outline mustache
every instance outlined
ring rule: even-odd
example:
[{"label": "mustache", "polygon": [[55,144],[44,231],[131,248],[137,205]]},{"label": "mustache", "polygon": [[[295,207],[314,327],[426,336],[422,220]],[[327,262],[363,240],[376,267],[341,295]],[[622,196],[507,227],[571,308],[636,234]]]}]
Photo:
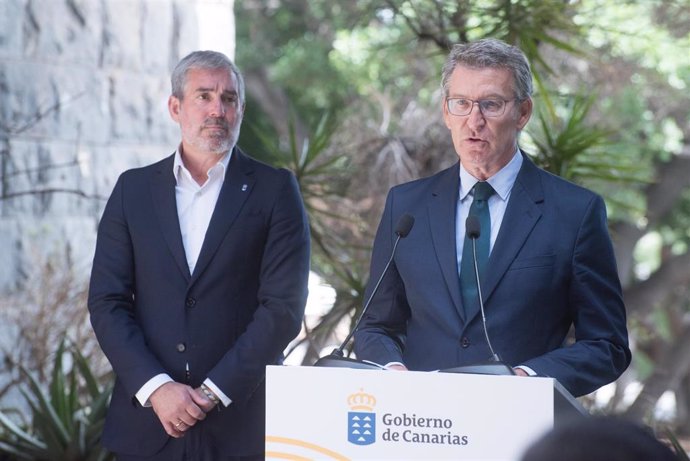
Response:
[{"label": "mustache", "polygon": [[227,130],[229,127],[229,125],[226,120],[222,119],[220,119],[210,118],[205,120],[202,126],[202,128],[213,127],[219,127]]}]

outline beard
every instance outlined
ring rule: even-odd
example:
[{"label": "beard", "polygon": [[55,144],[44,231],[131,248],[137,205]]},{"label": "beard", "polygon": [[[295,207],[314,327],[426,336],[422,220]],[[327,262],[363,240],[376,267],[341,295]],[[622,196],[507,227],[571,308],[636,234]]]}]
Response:
[{"label": "beard", "polygon": [[237,138],[230,136],[213,136],[211,137],[204,138],[205,150],[215,154],[221,155],[230,150],[236,144]]},{"label": "beard", "polygon": [[239,137],[241,119],[237,120],[233,127],[224,119],[207,119],[201,127],[195,137],[188,142],[198,149],[217,155],[221,155],[230,150],[234,147]]}]

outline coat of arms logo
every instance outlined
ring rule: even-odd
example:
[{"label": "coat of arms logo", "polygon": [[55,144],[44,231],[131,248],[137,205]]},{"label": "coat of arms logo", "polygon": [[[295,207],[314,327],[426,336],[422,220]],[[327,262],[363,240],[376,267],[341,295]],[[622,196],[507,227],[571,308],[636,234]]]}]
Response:
[{"label": "coat of arms logo", "polygon": [[373,395],[365,393],[362,388],[358,393],[355,393],[348,396],[348,403],[350,410],[348,413],[348,442],[358,445],[368,445],[375,442],[376,426],[375,414],[373,410],[376,403],[376,399]]}]

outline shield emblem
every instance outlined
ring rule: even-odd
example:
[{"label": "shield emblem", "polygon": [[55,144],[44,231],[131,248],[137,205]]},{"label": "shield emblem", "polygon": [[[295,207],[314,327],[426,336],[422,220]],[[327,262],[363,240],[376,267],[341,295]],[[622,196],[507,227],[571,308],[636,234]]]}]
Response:
[{"label": "shield emblem", "polygon": [[358,445],[368,445],[375,442],[375,413],[365,412],[348,412],[348,442]]}]

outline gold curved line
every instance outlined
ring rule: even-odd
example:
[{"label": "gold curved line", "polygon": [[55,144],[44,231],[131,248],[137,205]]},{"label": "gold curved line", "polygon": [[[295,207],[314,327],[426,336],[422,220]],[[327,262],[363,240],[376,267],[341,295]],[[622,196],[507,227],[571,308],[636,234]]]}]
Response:
[{"label": "gold curved line", "polygon": [[265,459],[283,459],[297,461],[312,461],[311,458],[304,457],[296,455],[286,454],[288,453],[271,452],[267,451],[265,454]]},{"label": "gold curved line", "polygon": [[301,440],[283,437],[273,436],[266,436],[265,438],[266,442],[273,442],[280,443],[297,446],[304,448],[310,449],[323,454],[330,456],[339,461],[350,461],[350,459],[345,457],[342,455],[326,448],[307,442]]}]

